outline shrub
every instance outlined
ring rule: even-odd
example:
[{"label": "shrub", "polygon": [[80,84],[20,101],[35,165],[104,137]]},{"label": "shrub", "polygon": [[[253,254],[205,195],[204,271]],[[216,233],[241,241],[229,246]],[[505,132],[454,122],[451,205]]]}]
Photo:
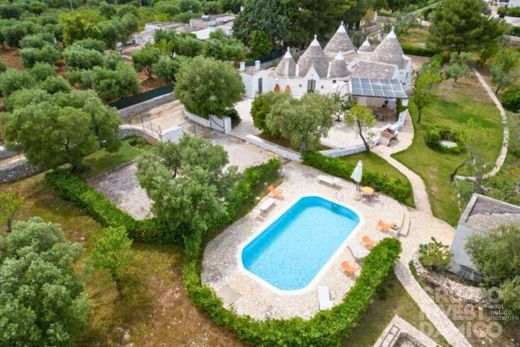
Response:
[{"label": "shrub", "polygon": [[254,125],[264,133],[271,135],[266,125],[265,121],[268,114],[270,113],[272,105],[284,99],[290,99],[290,96],[287,94],[274,92],[270,92],[265,94],[261,94],[254,99],[251,110],[251,114],[253,119]]},{"label": "shrub", "polygon": [[101,40],[99,40],[91,38],[86,38],[86,39],[75,41],[74,44],[80,47],[91,50],[95,50],[101,53],[103,53],[105,47],[105,43]]},{"label": "shrub", "polygon": [[[413,205],[412,200],[412,188],[410,184],[394,178],[391,178],[386,175],[367,170],[363,170],[362,184],[371,186],[377,190],[386,194],[401,202],[409,205]],[[308,151],[302,152],[303,163],[335,176],[340,177],[344,179],[351,180],[351,175],[355,167],[355,165],[346,162],[339,158],[328,158],[316,152]]]},{"label": "shrub", "polygon": [[497,9],[497,13],[499,17],[500,18],[504,18],[506,16],[507,12],[508,12],[506,7],[502,6]]},{"label": "shrub", "polygon": [[[458,154],[464,152],[465,148],[463,136],[460,132],[453,130],[449,128],[437,126],[432,126],[427,128],[425,140],[427,146],[434,150],[444,153],[453,154]],[[453,147],[448,147],[441,144],[441,141],[449,141],[453,142],[457,145]]]},{"label": "shrub", "polygon": [[30,47],[28,48],[24,48],[20,50],[20,55],[23,65],[27,67],[31,67],[38,62],[42,62],[52,64],[56,64],[60,58],[60,53],[58,49],[53,45],[47,44],[40,48],[34,48]]},{"label": "shrub", "polygon": [[326,311],[321,311],[308,321],[298,318],[283,320],[269,319],[265,321],[259,321],[247,316],[240,316],[231,311],[224,308],[222,302],[209,287],[201,284],[199,269],[199,265],[195,262],[188,263],[183,269],[183,280],[191,299],[199,309],[210,316],[216,324],[226,326],[245,342],[255,346],[339,346],[345,337],[351,334],[352,329],[359,321],[368,308],[370,302],[392,270],[401,250],[401,245],[398,240],[390,238],[384,238],[370,253],[365,259],[361,272],[354,285],[347,293],[341,303]]},{"label": "shrub", "polygon": [[41,48],[46,45],[54,45],[56,41],[54,35],[50,33],[37,33],[39,34],[34,34],[25,36],[20,42],[20,47],[23,48]]},{"label": "shrub", "polygon": [[507,9],[507,16],[516,17],[520,17],[520,8],[518,7],[512,7]]},{"label": "shrub", "polygon": [[7,66],[4,61],[0,59],[0,73],[2,73],[6,71],[7,70]]},{"label": "shrub", "polygon": [[449,250],[448,246],[444,245],[432,237],[432,242],[427,244],[423,244],[419,245],[419,260],[423,266],[437,272],[443,272],[447,270],[451,263],[453,257],[453,253]]},{"label": "shrub", "polygon": [[516,113],[520,112],[520,88],[512,88],[503,93],[501,97],[501,102],[504,108],[508,110]]},{"label": "shrub", "polygon": [[82,47],[78,45],[73,45],[66,48],[63,52],[63,57],[67,66],[72,69],[90,69],[95,66],[99,66],[103,64],[103,55],[99,51],[92,49],[87,49]]},{"label": "shrub", "polygon": [[520,36],[520,27],[516,26],[511,26],[509,30],[509,35],[514,36]]},{"label": "shrub", "polygon": [[13,69],[9,69],[0,75],[0,92],[3,97],[6,97],[18,90],[24,88],[30,88],[34,85],[35,81],[34,77],[27,71],[18,71]]},{"label": "shrub", "polygon": [[67,93],[71,91],[72,89],[68,81],[63,78],[60,76],[49,76],[37,86],[40,88],[50,94],[54,94],[59,92],[63,92]]},{"label": "shrub", "polygon": [[30,74],[36,79],[39,81],[42,81],[51,76],[55,76],[56,74],[54,68],[51,64],[45,63],[39,62],[41,63],[36,63],[30,70]]},{"label": "shrub", "polygon": [[403,52],[406,54],[420,56],[431,57],[438,53],[437,51],[430,49],[422,47],[415,46],[409,45],[402,45]]}]

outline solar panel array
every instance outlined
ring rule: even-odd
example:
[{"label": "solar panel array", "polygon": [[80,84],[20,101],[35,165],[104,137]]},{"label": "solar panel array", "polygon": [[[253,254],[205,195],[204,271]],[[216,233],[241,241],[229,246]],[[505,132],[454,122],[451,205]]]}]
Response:
[{"label": "solar panel array", "polygon": [[353,77],[351,80],[351,94],[355,96],[381,97],[390,98],[394,98],[407,99],[408,95],[404,91],[403,87],[399,80],[379,79],[365,78],[361,78]]}]

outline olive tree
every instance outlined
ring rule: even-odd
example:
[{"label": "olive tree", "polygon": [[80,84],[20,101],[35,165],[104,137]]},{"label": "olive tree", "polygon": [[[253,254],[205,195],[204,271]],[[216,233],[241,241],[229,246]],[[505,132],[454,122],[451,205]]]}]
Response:
[{"label": "olive tree", "polygon": [[159,61],[160,57],[160,51],[157,47],[148,44],[132,55],[132,60],[134,67],[137,71],[143,71],[150,80],[153,76],[153,65]]},{"label": "olive tree", "polygon": [[335,106],[330,97],[314,93],[308,93],[299,100],[291,98],[282,98],[272,106],[270,111],[266,118],[265,123],[271,135],[280,136],[290,141],[291,146],[300,150],[314,149],[319,145],[321,137],[326,136],[333,122],[332,116]]},{"label": "olive tree", "polygon": [[113,281],[115,282],[118,293],[121,293],[122,285],[122,272],[132,264],[132,256],[130,252],[132,242],[128,237],[125,227],[120,227],[114,228],[110,227],[103,230],[102,234],[95,238],[92,251],[90,255],[90,261],[95,269],[100,270],[107,271]]},{"label": "olive tree", "polygon": [[4,192],[0,192],[0,206],[3,206],[0,210],[0,224],[5,224],[7,227],[7,232],[11,232],[12,228],[12,222],[15,214],[23,204],[23,199],[15,194]]},{"label": "olive tree", "polygon": [[361,105],[355,105],[345,114],[345,123],[348,125],[356,125],[358,133],[363,142],[365,146],[366,151],[370,152],[370,147],[368,142],[366,138],[366,134],[369,128],[373,127],[375,125],[376,121],[375,117],[371,110],[367,106]]},{"label": "olive tree", "polygon": [[74,271],[74,264],[79,258],[82,252],[81,246],[76,243],[72,244],[67,241],[59,225],[44,222],[41,218],[35,217],[25,222],[16,222],[13,227],[13,231],[4,238],[0,238],[0,318],[0,346],[70,346],[74,344],[75,337],[83,331],[87,323],[89,308],[84,286]]},{"label": "olive tree", "polygon": [[81,167],[83,157],[101,148],[113,151],[119,147],[118,128],[120,120],[115,111],[103,105],[93,92],[75,91],[69,93],[56,93],[49,101],[40,103],[31,103],[21,108],[16,108],[13,112],[6,115],[3,120],[5,132],[5,140],[8,147],[22,151],[30,162],[46,168],[52,168],[65,163],[71,163],[73,170]]},{"label": "olive tree", "polygon": [[199,57],[194,58],[188,63],[183,65],[177,75],[176,94],[180,101],[185,105],[188,110],[197,114],[203,117],[207,117],[212,114],[219,116],[240,99],[244,89],[239,72],[229,63],[218,61],[212,58]]},{"label": "olive tree", "polygon": [[224,149],[220,146],[212,144],[209,140],[199,137],[184,136],[179,144],[169,143],[163,143],[157,146],[153,152],[145,155],[138,162],[137,176],[140,184],[146,191],[152,201],[154,214],[171,238],[181,240],[188,255],[193,256],[200,254],[202,241],[208,231],[227,216],[227,203],[226,198],[236,179],[236,169],[232,168],[226,171],[224,169],[228,162],[228,156]]}]

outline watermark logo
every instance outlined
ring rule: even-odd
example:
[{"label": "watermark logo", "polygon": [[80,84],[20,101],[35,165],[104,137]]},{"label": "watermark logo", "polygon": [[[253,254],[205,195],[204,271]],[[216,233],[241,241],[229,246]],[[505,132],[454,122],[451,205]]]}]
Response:
[{"label": "watermark logo", "polygon": [[[474,338],[492,341],[503,335],[503,327],[502,322],[507,321],[520,321],[520,317],[514,314],[514,312],[504,307],[499,298],[499,287],[493,287],[482,290],[487,302],[484,309],[481,305],[468,303],[462,303],[458,300],[454,299],[452,293],[446,289],[441,287],[432,288],[424,287],[425,291],[430,295],[441,309],[465,337],[469,339]],[[425,314],[421,311],[419,330],[429,337],[436,339],[440,337],[440,334]]]}]

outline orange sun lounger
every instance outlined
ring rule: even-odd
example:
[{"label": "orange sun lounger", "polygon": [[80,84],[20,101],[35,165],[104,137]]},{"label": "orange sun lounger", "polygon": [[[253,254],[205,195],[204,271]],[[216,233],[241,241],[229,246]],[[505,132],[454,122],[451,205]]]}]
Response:
[{"label": "orange sun lounger", "polygon": [[377,245],[377,242],[372,239],[368,236],[363,236],[362,241],[363,247],[364,245],[367,249],[371,249]]},{"label": "orange sun lounger", "polygon": [[268,188],[269,191],[272,197],[279,199],[283,199],[283,195],[281,191],[277,190],[273,185],[270,185]]},{"label": "orange sun lounger", "polygon": [[346,260],[342,262],[340,266],[344,273],[349,276],[355,276],[355,272],[357,271],[357,268],[353,266],[347,261]]},{"label": "orange sun lounger", "polygon": [[382,232],[389,232],[393,230],[397,230],[398,228],[396,224],[394,223],[385,223],[384,221],[380,220],[379,220],[377,224],[377,229]]}]

